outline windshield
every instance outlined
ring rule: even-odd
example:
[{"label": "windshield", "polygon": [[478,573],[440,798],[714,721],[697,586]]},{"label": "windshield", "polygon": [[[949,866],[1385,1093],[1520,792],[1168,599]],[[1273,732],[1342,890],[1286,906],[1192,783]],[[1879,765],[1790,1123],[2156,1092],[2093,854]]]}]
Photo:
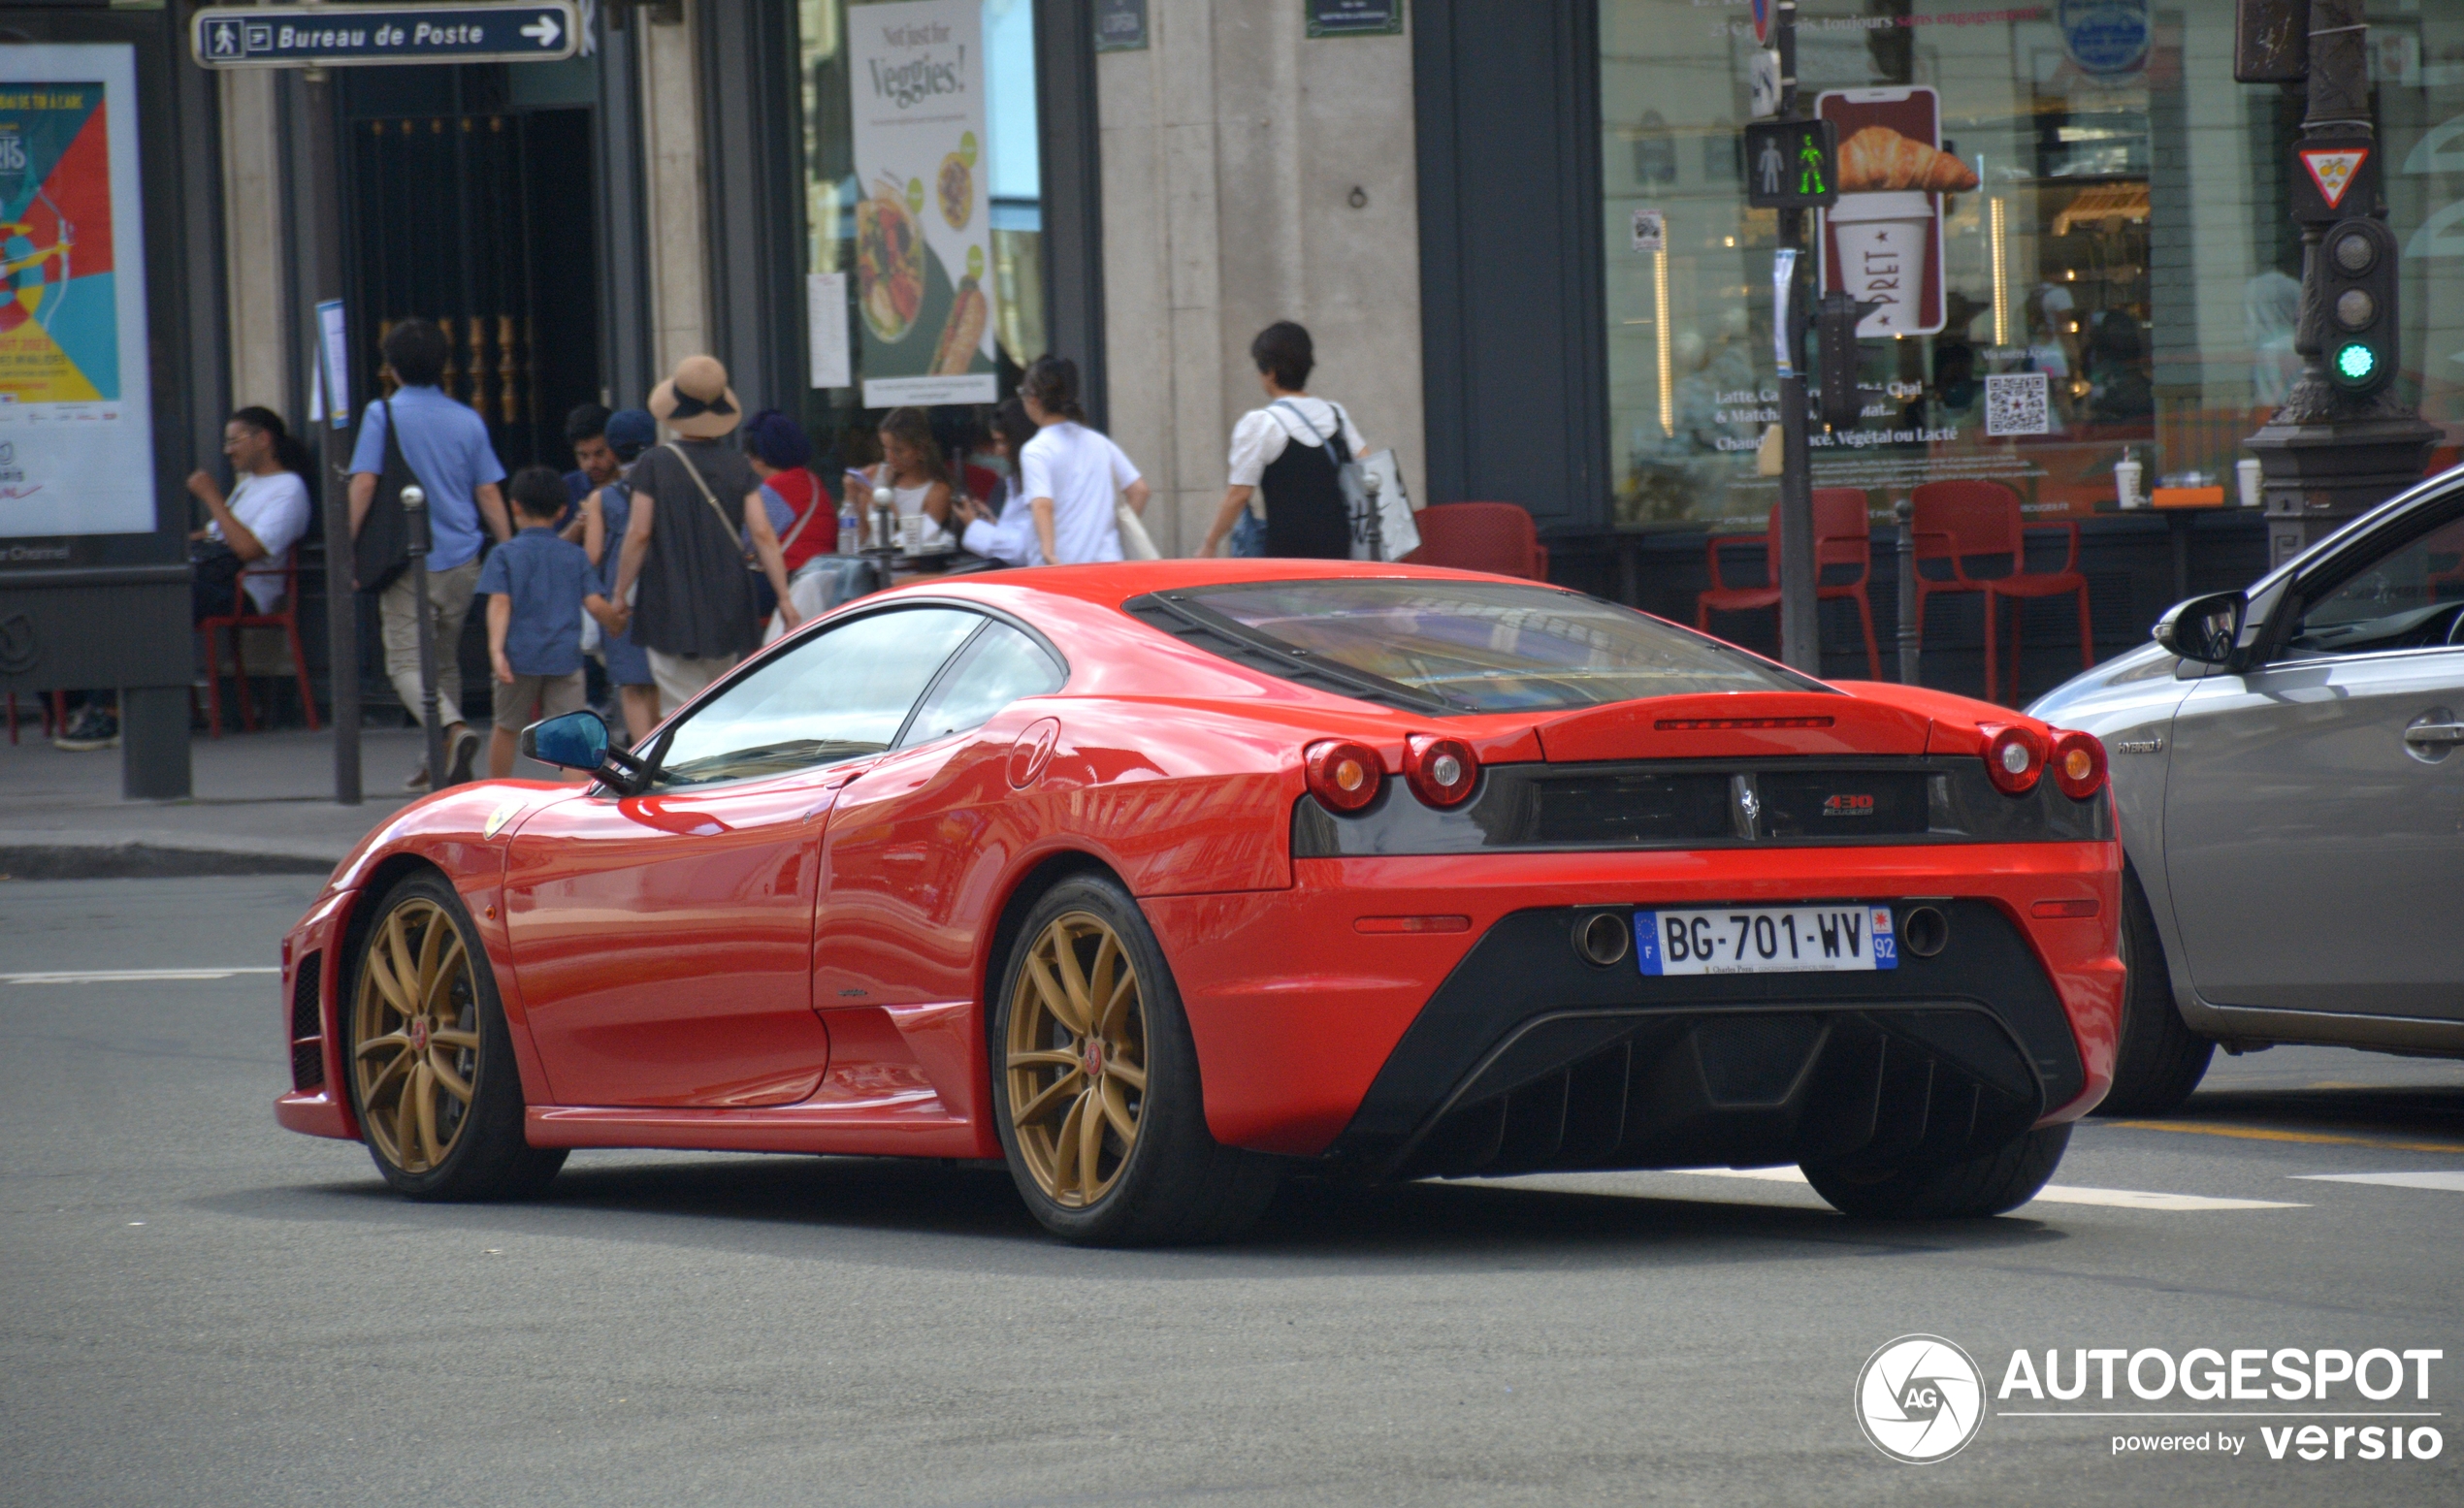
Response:
[{"label": "windshield", "polygon": [[1173,593],[1174,605],[1217,615],[1285,653],[1367,675],[1468,713],[1583,707],[1637,698],[1698,692],[1817,690],[1820,686],[1730,646],[1617,605],[1539,585],[1385,578],[1241,584]]}]

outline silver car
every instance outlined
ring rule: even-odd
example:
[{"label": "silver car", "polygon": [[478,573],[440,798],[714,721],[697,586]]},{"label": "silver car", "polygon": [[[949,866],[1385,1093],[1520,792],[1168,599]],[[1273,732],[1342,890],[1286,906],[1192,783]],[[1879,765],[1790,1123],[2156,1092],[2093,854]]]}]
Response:
[{"label": "silver car", "polygon": [[2415,1055],[2464,1056],[2464,467],[2399,496],[2240,592],[2191,598],[2165,614],[2149,644],[2065,683],[2026,710],[2043,721],[2094,733],[2105,743],[2126,857],[2122,936],[2130,978],[2114,1085],[2098,1113],[2146,1115],[2176,1107],[2198,1083],[2218,1043],[2231,1051],[2282,1043],[2329,1043]]}]

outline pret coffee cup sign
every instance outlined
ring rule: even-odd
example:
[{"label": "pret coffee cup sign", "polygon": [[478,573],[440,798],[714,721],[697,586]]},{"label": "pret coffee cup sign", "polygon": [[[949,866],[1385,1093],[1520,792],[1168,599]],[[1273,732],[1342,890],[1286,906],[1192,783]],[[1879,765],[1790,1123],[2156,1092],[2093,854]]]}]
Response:
[{"label": "pret coffee cup sign", "polygon": [[1980,180],[1973,170],[1940,145],[1938,94],[1928,86],[1828,90],[1817,99],[1816,113],[1837,129],[1836,202],[1826,214],[1820,245],[1823,291],[1843,292],[1876,306],[1857,327],[1862,338],[1934,334],[1946,324],[1941,239],[1943,195],[1973,190]]}]

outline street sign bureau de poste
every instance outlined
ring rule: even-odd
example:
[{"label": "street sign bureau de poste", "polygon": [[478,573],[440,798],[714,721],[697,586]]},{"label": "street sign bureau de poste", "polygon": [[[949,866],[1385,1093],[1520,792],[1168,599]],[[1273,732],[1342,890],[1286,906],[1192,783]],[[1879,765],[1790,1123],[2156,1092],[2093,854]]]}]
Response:
[{"label": "street sign bureau de poste", "polygon": [[197,63],[210,68],[360,66],[563,60],[577,50],[578,15],[571,0],[534,0],[530,3],[416,6],[348,5],[206,8],[192,17],[192,48]]}]

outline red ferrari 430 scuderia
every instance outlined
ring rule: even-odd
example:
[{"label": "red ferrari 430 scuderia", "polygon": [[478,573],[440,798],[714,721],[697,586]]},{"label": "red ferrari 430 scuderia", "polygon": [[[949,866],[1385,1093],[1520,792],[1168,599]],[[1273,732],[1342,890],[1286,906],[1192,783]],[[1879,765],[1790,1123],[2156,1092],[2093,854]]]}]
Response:
[{"label": "red ferrari 430 scuderia", "polygon": [[406,808],[347,859],[282,947],[294,1088],[276,1107],[287,1128],[366,1142],[385,1178],[413,1198],[497,1198],[538,1188],[575,1147],[658,1147],[1006,1160],[1024,1200],[1055,1234],[1090,1243],[1221,1238],[1249,1223],[1286,1173],[1386,1179],[1650,1167],[1799,1165],[1826,1200],[1857,1216],[1982,1216],[2028,1200],[2110,1078],[2124,972],[2115,952],[2120,861],[2099,745],[1998,708],[1900,685],[1822,683],[1660,620],[1546,585],[1434,569],[1324,561],[1203,561],[1054,568],[916,584],[858,600],[758,655],[625,754],[587,712],[528,729],[525,752],[589,779],[466,785]]}]

